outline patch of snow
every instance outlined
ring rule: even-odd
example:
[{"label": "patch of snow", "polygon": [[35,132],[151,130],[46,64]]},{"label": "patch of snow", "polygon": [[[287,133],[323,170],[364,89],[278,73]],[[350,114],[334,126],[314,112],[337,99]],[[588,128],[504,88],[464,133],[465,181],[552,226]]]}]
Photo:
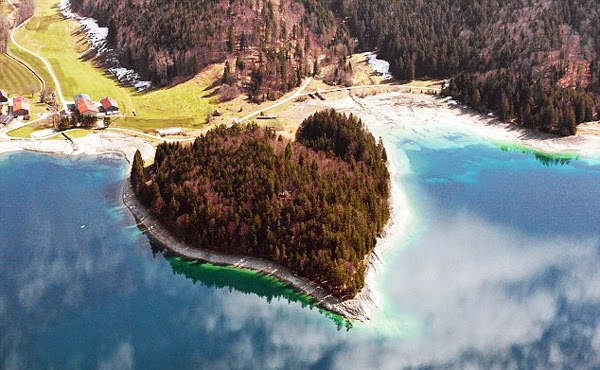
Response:
[{"label": "patch of snow", "polygon": [[69,0],[61,0],[59,7],[63,16],[68,19],[75,19],[81,23],[91,45],[90,49],[94,49],[97,53],[105,57],[105,61],[108,66],[108,71],[114,75],[120,82],[128,84],[134,87],[138,91],[143,91],[152,87],[151,81],[142,80],[141,76],[134,70],[123,67],[119,61],[115,51],[107,45],[108,27],[100,27],[95,19],[77,15],[71,9],[71,5]]},{"label": "patch of snow", "polygon": [[389,62],[382,59],[378,59],[376,52],[368,52],[364,54],[368,59],[369,64],[374,71],[382,76],[383,80],[387,80],[392,79],[392,75],[389,71],[390,66]]}]

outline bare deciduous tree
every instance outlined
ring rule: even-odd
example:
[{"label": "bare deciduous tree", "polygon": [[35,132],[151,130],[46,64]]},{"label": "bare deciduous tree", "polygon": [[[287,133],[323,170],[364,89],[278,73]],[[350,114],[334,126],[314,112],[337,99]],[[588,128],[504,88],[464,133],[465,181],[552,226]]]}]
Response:
[{"label": "bare deciduous tree", "polygon": [[22,0],[19,4],[16,19],[16,25],[19,25],[24,22],[29,18],[33,16],[35,12],[35,4],[33,0]]},{"label": "bare deciduous tree", "polygon": [[3,53],[7,51],[8,37],[9,39],[10,29],[10,25],[8,20],[6,16],[1,14],[0,15],[0,53]]}]

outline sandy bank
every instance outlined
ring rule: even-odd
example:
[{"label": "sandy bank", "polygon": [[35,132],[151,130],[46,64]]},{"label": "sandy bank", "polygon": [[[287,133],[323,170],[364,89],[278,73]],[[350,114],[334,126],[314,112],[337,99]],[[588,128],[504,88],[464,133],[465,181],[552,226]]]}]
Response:
[{"label": "sandy bank", "polygon": [[115,132],[105,131],[93,133],[81,138],[73,139],[74,144],[65,139],[41,140],[28,139],[26,140],[20,140],[0,138],[0,154],[3,153],[17,151],[27,151],[52,154],[55,155],[96,155],[109,154],[113,153],[122,155],[129,159],[133,158],[136,150],[140,150],[144,158],[152,158],[154,155],[154,147],[145,141],[135,137],[123,135]]},{"label": "sandy bank", "polygon": [[363,97],[348,97],[339,100],[326,102],[323,106],[330,107],[359,116],[368,126],[375,125],[384,125],[390,128],[404,128],[411,131],[421,130],[422,136],[449,135],[466,131],[491,141],[518,144],[532,149],[550,154],[570,153],[585,156],[598,156],[600,152],[600,135],[586,134],[567,137],[560,137],[526,129],[485,116],[472,110],[449,106],[446,99],[441,99],[435,96],[419,94],[409,94],[397,92],[391,92]]}]

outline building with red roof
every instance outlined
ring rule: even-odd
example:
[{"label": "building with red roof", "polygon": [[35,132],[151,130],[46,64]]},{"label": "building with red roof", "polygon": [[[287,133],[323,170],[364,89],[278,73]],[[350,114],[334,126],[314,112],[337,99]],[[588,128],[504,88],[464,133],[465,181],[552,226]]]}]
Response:
[{"label": "building with red roof", "polygon": [[98,115],[99,111],[98,107],[96,106],[88,95],[84,94],[79,94],[74,97],[75,105],[76,109],[80,116],[91,116],[93,117]]},{"label": "building with red roof", "polygon": [[18,116],[25,116],[29,115],[30,109],[30,102],[29,98],[23,97],[17,97],[13,99],[13,114],[15,117]]},{"label": "building with red roof", "polygon": [[104,97],[100,102],[105,113],[108,114],[114,114],[119,112],[119,107],[115,99],[108,97]]}]

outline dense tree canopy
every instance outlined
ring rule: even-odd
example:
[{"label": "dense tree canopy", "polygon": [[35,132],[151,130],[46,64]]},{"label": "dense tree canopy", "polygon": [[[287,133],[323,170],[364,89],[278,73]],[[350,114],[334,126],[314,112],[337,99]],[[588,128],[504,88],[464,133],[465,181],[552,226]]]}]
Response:
[{"label": "dense tree canopy", "polygon": [[[330,111],[315,114],[304,123],[296,142],[281,138],[268,129],[260,129],[255,125],[226,127],[221,126],[196,139],[192,145],[162,143],[157,149],[151,177],[140,172],[140,157],[134,163],[131,180],[141,199],[166,227],[178,237],[193,246],[231,253],[256,256],[274,261],[305,277],[319,282],[340,297],[351,297],[363,286],[367,255],[372,251],[389,217],[389,174],[386,167],[384,150],[364,128],[360,120]],[[313,130],[316,125],[326,128],[321,140]]]},{"label": "dense tree canopy", "polygon": [[377,49],[380,56],[389,61],[392,73],[402,81],[422,77],[452,77],[447,93],[478,109],[495,111],[502,119],[544,131],[567,135],[574,133],[578,124],[597,117],[600,88],[600,9],[596,0],[460,0],[372,0],[279,0],[182,0],[178,1],[72,0],[73,8],[96,18],[109,27],[109,37],[124,64],[135,68],[158,84],[165,84],[180,76],[190,76],[209,63],[229,61],[223,73],[224,93],[228,100],[241,87],[245,88],[252,100],[257,102],[276,98],[298,85],[304,76],[320,73],[320,63],[337,63],[336,75],[330,82],[347,83],[349,72],[338,67],[346,67],[345,58],[355,45],[348,35],[348,28],[354,36],[358,47],[363,50]]},{"label": "dense tree canopy", "polygon": [[600,88],[600,8],[597,0],[504,0],[470,0],[466,1],[444,0],[427,1],[417,0],[332,0],[331,5],[340,18],[347,19],[349,27],[358,40],[359,48],[366,50],[378,49],[379,54],[390,62],[392,72],[398,79],[409,80],[418,77],[455,77],[448,92],[472,106],[497,112],[504,120],[515,120],[529,127],[566,135],[571,134],[578,123],[591,119],[596,113]]},{"label": "dense tree canopy", "polygon": [[143,77],[152,79],[155,84],[164,85],[179,77],[191,76],[209,64],[231,60],[226,83],[244,86],[255,101],[274,98],[298,85],[303,77],[312,74],[314,62],[322,59],[334,61],[349,54],[352,44],[345,27],[338,25],[331,11],[319,0],[282,0],[275,2],[268,0],[155,0],[138,1],[119,0],[71,0],[74,10],[97,19],[109,28],[109,40],[115,48],[122,63],[137,70]]}]

